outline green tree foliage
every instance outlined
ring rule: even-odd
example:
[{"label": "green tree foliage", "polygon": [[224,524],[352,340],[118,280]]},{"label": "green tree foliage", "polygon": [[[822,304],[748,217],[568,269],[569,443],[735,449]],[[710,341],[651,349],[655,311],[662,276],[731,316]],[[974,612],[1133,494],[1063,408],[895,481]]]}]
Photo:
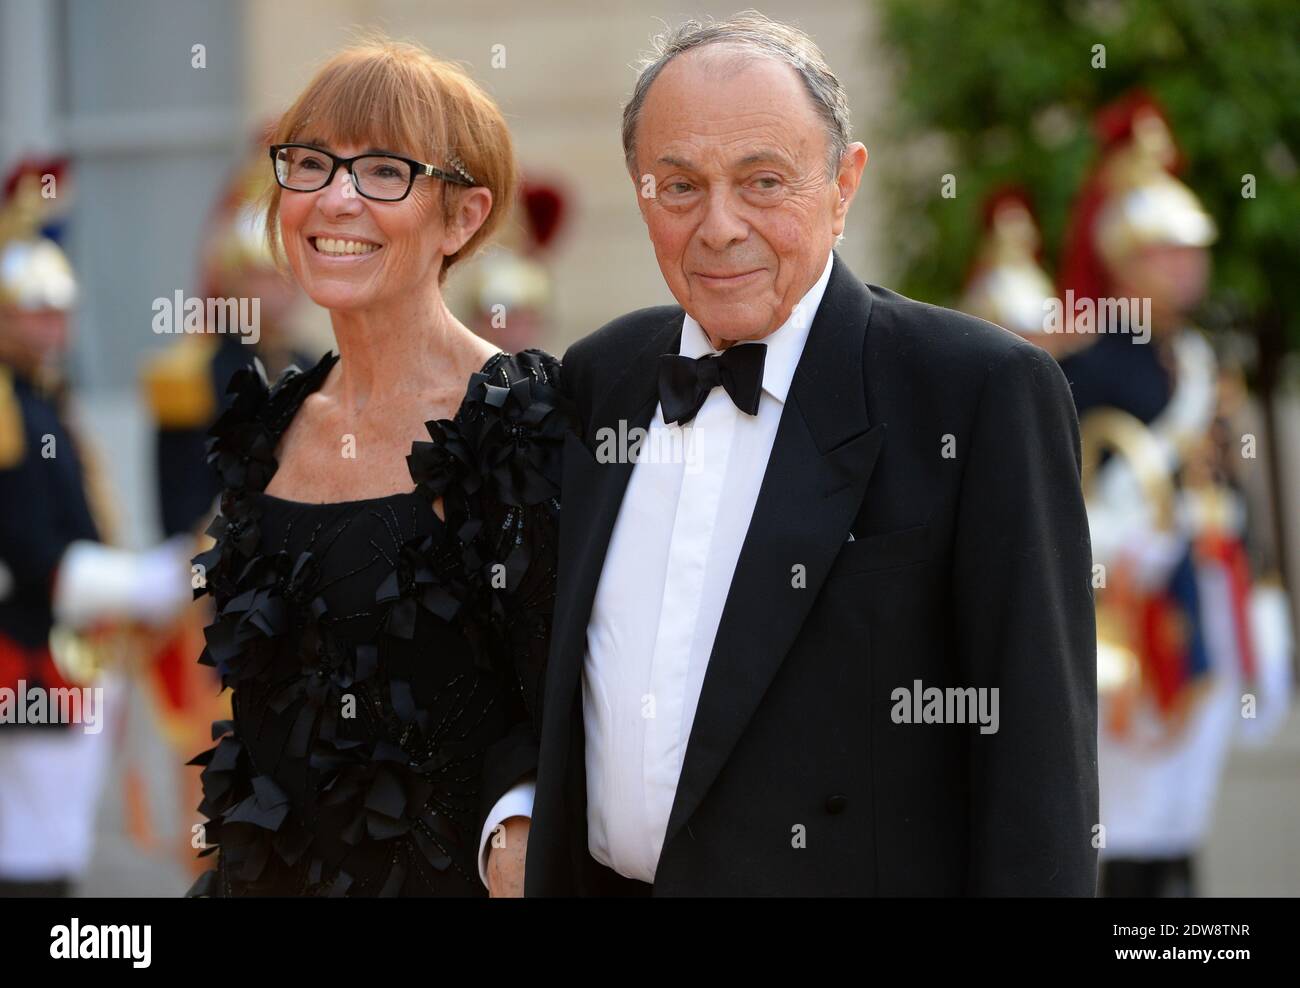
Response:
[{"label": "green tree foliage", "polygon": [[[982,199],[994,188],[1009,183],[1024,186],[1033,198],[1044,233],[1047,267],[1054,272],[1074,195],[1096,155],[1091,123],[1095,110],[1135,87],[1143,87],[1166,108],[1187,166],[1180,177],[1198,193],[1220,226],[1212,298],[1260,333],[1266,353],[1300,349],[1300,61],[1300,3],[1295,0],[1091,0],[881,0],[886,49],[897,59],[894,133],[904,138],[942,135],[925,154],[904,154],[885,168],[900,214],[892,227],[909,231],[896,239],[903,268],[902,291],[928,300],[952,302],[959,291],[978,239]],[[956,199],[939,195],[944,173],[956,176]],[[1243,198],[1243,181],[1254,175],[1254,198]],[[1106,67],[1095,66],[1101,45]]]}]

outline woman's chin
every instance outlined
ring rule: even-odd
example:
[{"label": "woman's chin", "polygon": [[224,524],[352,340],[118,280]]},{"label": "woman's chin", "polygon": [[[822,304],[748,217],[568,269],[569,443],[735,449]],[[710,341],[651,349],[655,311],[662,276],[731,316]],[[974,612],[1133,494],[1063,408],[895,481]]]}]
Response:
[{"label": "woman's chin", "polygon": [[374,293],[360,286],[339,282],[333,279],[312,279],[311,283],[304,285],[304,291],[315,304],[330,311],[361,311],[371,306],[375,303]]}]

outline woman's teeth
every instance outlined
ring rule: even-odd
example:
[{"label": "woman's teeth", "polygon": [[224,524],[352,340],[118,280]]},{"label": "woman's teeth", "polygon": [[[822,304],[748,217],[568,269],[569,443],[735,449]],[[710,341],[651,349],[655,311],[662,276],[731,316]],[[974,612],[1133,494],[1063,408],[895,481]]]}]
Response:
[{"label": "woman's teeth", "polygon": [[317,237],[314,242],[317,251],[325,254],[336,255],[353,255],[366,254],[379,249],[378,245],[365,242]]}]

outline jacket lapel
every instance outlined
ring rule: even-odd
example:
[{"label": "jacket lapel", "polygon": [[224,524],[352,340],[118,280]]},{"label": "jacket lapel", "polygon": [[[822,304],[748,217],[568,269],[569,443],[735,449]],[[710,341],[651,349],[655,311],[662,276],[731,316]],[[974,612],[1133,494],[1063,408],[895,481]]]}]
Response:
[{"label": "jacket lapel", "polygon": [[[870,295],[836,255],[831,276],[797,368],[721,618],[702,689],[663,845],[665,850],[701,802],[726,761],[797,636],[861,504],[884,437],[884,426],[868,423],[862,372],[863,347],[871,306]],[[804,586],[797,586],[797,566],[803,566]]]}]

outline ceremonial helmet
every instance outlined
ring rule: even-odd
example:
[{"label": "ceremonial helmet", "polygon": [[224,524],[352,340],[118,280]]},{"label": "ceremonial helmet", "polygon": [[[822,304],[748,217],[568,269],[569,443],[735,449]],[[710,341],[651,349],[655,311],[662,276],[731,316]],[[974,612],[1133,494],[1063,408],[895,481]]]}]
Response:
[{"label": "ceremonial helmet", "polygon": [[67,311],[75,305],[78,288],[72,267],[60,246],[46,233],[60,218],[66,192],[60,188],[65,168],[63,160],[29,160],[18,165],[5,180],[0,208],[0,304],[27,311]]},{"label": "ceremonial helmet", "polygon": [[[514,221],[504,228],[495,249],[485,254],[466,280],[470,308],[480,325],[476,328],[505,349],[516,350],[538,343],[533,337],[552,297],[551,275],[544,261],[567,217],[567,197],[557,185],[537,180],[525,180],[520,187]],[[496,306],[503,306],[510,316],[505,333],[496,325],[494,318]]]},{"label": "ceremonial helmet", "polygon": [[1218,236],[1215,223],[1193,191],[1175,177],[1181,158],[1166,118],[1156,101],[1144,91],[1134,91],[1103,108],[1097,115],[1095,129],[1101,148],[1100,158],[1077,197],[1062,257],[1059,281],[1062,296],[1068,289],[1077,297],[1099,298],[1111,296],[1113,275],[1141,247],[1158,245],[1208,247]]},{"label": "ceremonial helmet", "polygon": [[218,297],[238,294],[242,283],[249,277],[277,272],[277,266],[267,239],[264,215],[265,196],[270,192],[274,183],[266,162],[266,147],[272,127],[267,125],[258,128],[254,134],[246,157],[228,181],[208,216],[208,233],[201,250],[201,280],[205,296]]},{"label": "ceremonial helmet", "polygon": [[962,310],[999,325],[1021,336],[1032,338],[1044,336],[1044,303],[1055,296],[1053,283],[1039,262],[1042,239],[1026,195],[1016,189],[1003,189],[991,196],[984,208],[984,233],[959,306]]}]

